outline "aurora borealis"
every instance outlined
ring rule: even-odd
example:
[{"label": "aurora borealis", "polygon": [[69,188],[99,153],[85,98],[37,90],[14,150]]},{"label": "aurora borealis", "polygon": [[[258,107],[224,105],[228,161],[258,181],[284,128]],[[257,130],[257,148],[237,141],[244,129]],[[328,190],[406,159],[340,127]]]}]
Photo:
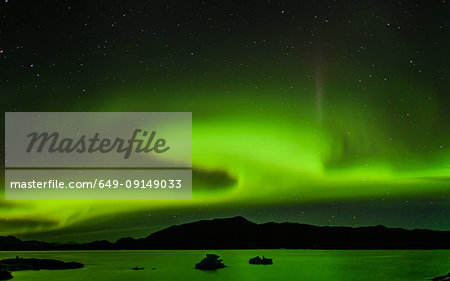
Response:
[{"label": "aurora borealis", "polygon": [[111,202],[89,201],[0,201],[0,235],[11,234],[26,238],[67,241],[77,240],[114,239],[125,236],[139,237],[172,224],[207,218],[241,215],[258,222],[273,221],[291,221],[323,225],[378,225],[411,228],[449,229],[450,163],[450,88],[449,75],[450,55],[450,3],[444,1],[248,1],[244,3],[229,1],[120,1],[98,4],[87,1],[47,1],[43,3],[10,0],[0,2],[0,88],[3,111],[66,111],[193,112],[193,201],[143,201]]}]

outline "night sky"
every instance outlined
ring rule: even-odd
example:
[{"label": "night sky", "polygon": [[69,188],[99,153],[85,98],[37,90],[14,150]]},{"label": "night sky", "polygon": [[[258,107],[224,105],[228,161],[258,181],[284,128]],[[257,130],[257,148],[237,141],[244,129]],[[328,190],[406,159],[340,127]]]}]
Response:
[{"label": "night sky", "polygon": [[392,227],[450,230],[450,54],[450,1],[251,1],[39,1],[2,0],[0,4],[0,90],[2,111],[182,111],[193,112],[193,201],[0,201],[0,235],[12,234],[20,237],[54,241],[84,241],[96,239],[115,239],[125,236],[141,237],[169,225],[204,219],[242,215],[255,222],[288,221],[322,225],[364,226],[381,224]]}]

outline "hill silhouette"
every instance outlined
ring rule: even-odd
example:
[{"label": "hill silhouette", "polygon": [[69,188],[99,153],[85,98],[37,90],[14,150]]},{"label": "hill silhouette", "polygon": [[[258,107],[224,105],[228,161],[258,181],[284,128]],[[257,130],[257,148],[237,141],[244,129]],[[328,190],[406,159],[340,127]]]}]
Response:
[{"label": "hill silhouette", "polygon": [[0,237],[0,250],[73,250],[90,249],[95,250],[132,249],[264,249],[277,249],[281,248],[290,249],[450,249],[450,231],[417,230],[408,230],[400,228],[388,228],[383,226],[361,227],[357,228],[342,227],[317,226],[295,223],[276,223],[272,222],[260,224],[253,223],[242,217],[235,217],[211,220],[205,220],[173,226],[156,232],[144,238],[137,239],[131,238],[122,238],[113,243],[105,240],[92,242],[84,244],[66,244],[48,243],[36,241],[23,241],[12,236]]}]

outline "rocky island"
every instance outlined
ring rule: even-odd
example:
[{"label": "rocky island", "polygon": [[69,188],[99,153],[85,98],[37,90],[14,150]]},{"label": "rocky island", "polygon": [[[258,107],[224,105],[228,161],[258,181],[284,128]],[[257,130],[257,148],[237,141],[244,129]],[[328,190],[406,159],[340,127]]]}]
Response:
[{"label": "rocky island", "polygon": [[195,267],[196,269],[207,270],[215,270],[219,268],[222,268],[227,267],[222,263],[222,259],[219,259],[219,256],[214,254],[207,254],[205,258],[199,263],[197,263]]},{"label": "rocky island", "polygon": [[261,264],[266,265],[273,264],[273,263],[272,259],[266,258],[265,259],[264,255],[262,259],[258,256],[255,257],[250,259],[249,262],[251,264]]},{"label": "rocky island", "polygon": [[43,269],[50,270],[55,270],[72,269],[83,268],[83,264],[76,262],[66,262],[57,260],[49,259],[41,259],[31,258],[25,259],[17,256],[15,259],[8,259],[0,260],[0,280],[7,280],[13,278],[10,272],[16,271],[27,270],[39,270]]}]

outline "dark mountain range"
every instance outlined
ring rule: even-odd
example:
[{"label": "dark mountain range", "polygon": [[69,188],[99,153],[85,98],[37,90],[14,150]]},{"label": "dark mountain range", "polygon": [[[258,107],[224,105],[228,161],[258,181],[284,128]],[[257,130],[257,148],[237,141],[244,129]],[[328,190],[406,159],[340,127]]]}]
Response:
[{"label": "dark mountain range", "polygon": [[97,249],[102,250],[125,249],[256,249],[277,249],[281,248],[290,249],[450,249],[450,231],[416,230],[407,230],[399,228],[388,228],[381,226],[352,228],[348,227],[330,227],[316,226],[294,223],[271,223],[257,224],[249,221],[242,217],[233,218],[217,219],[206,221],[202,221],[172,226],[168,228],[154,233],[144,238],[137,239],[131,238],[122,238],[114,243],[105,240],[82,244],[60,244],[35,241],[23,241],[12,236],[0,237],[0,250],[68,250]]}]

